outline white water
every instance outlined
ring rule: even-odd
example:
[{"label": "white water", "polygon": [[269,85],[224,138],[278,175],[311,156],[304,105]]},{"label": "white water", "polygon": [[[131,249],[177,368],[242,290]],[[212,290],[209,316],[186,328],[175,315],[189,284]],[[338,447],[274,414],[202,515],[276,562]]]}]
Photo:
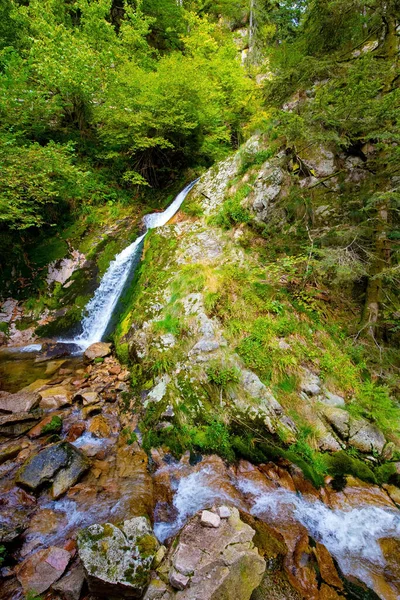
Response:
[{"label": "white water", "polygon": [[[82,333],[72,340],[59,340],[60,342],[77,344],[83,351],[92,344],[102,340],[132,268],[134,261],[138,258],[141,251],[141,243],[145,237],[146,233],[137,238],[134,242],[115,257],[103,277],[94,295],[85,308],[85,315],[82,321]],[[148,214],[144,219],[146,230],[160,227],[166,224],[175,214],[196,182],[196,181],[187,186],[164,212]]]},{"label": "white water", "polygon": [[280,523],[297,522],[307,529],[311,537],[325,545],[338,564],[345,575],[351,575],[366,583],[369,587],[373,587],[372,572],[382,572],[385,562],[378,542],[379,538],[400,537],[400,512],[371,505],[347,510],[332,509],[319,501],[309,502],[300,495],[282,488],[274,490],[260,485],[244,477],[232,478],[231,482],[243,495],[242,501],[232,497],[221,489],[209,484],[212,471],[208,467],[181,478],[175,486],[173,502],[176,516],[173,522],[156,522],[153,529],[161,543],[179,531],[189,518],[199,511],[217,504],[229,504],[245,510],[271,525],[279,527]]}]

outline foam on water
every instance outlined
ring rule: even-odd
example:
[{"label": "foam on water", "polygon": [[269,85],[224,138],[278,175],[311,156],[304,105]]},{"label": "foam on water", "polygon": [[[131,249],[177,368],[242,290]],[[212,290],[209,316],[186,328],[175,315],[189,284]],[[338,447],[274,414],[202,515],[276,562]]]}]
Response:
[{"label": "foam on water", "polygon": [[[83,351],[92,344],[102,340],[132,269],[134,262],[140,258],[142,242],[146,234],[143,234],[114,258],[103,277],[93,297],[85,307],[85,315],[82,321],[82,333],[72,340],[58,340],[64,343],[73,343],[79,346]],[[163,226],[173,217],[196,182],[190,184],[178,195],[174,201],[164,212],[149,214],[144,219],[146,230]]]},{"label": "foam on water", "polygon": [[310,502],[306,500],[302,496],[281,488],[271,492],[267,492],[259,486],[253,482],[243,479],[238,481],[238,487],[243,493],[252,495],[252,502],[251,513],[269,523],[278,524],[290,517],[303,525],[308,531],[312,538],[324,544],[337,561],[343,573],[347,575],[352,575],[363,581],[372,588],[371,570],[377,567],[383,568],[385,562],[378,541],[383,538],[400,537],[400,512],[375,506],[362,506],[348,510],[331,509],[320,501]]}]

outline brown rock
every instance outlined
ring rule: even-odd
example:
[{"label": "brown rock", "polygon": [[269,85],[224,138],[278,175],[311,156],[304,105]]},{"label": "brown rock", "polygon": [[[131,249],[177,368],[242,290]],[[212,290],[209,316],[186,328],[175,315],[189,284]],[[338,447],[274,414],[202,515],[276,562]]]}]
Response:
[{"label": "brown rock", "polygon": [[13,394],[9,394],[3,391],[0,397],[0,412],[10,413],[29,412],[38,406],[40,401],[40,395],[35,392],[20,392]]},{"label": "brown rock", "polygon": [[111,428],[107,418],[103,415],[100,414],[93,417],[89,425],[89,432],[93,434],[95,437],[102,438],[106,438],[110,436],[111,432]]},{"label": "brown rock", "polygon": [[339,589],[339,590],[343,589],[343,585],[341,580],[338,574],[332,558],[329,552],[323,544],[317,542],[315,551],[316,555],[321,576],[324,582],[329,585]]},{"label": "brown rock", "polygon": [[111,354],[111,345],[103,342],[100,342],[93,344],[86,349],[84,353],[84,360],[88,362],[92,362],[97,358],[103,358]]},{"label": "brown rock", "polygon": [[387,484],[383,486],[385,490],[386,490],[393,502],[400,506],[400,488],[396,486]]},{"label": "brown rock", "polygon": [[73,423],[69,430],[66,438],[68,442],[73,442],[76,440],[83,434],[86,429],[86,424],[83,422],[75,422],[77,423]]},{"label": "brown rock", "polygon": [[400,540],[395,538],[384,538],[379,541],[383,555],[386,561],[386,566],[384,570],[385,579],[389,582],[396,585],[396,586],[400,595]]},{"label": "brown rock", "polygon": [[322,584],[320,590],[319,596],[319,600],[344,600],[343,596],[338,594],[334,589],[329,586],[325,584]]},{"label": "brown rock", "polygon": [[17,577],[21,584],[25,594],[30,593],[40,594],[44,592],[62,576],[69,562],[71,557],[70,553],[63,549],[54,546],[47,549],[39,551],[26,559],[17,569]]},{"label": "brown rock", "polygon": [[72,396],[70,392],[63,386],[53,386],[39,392],[41,397],[40,407],[46,410],[58,409],[64,406],[72,405]]}]

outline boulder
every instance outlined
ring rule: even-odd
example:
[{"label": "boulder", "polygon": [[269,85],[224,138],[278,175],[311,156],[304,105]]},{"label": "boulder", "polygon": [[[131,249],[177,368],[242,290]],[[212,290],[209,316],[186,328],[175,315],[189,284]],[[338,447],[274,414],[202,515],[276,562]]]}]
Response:
[{"label": "boulder", "polygon": [[25,594],[31,593],[40,594],[44,592],[61,577],[66,569],[71,558],[71,554],[64,549],[53,546],[45,550],[41,550],[30,556],[18,567],[16,574]]},{"label": "boulder", "polygon": [[43,411],[37,409],[29,413],[23,412],[8,414],[0,417],[0,440],[5,437],[17,437],[29,431],[43,416]]},{"label": "boulder", "polygon": [[66,387],[60,385],[58,386],[53,386],[39,392],[41,397],[40,406],[42,409],[49,410],[58,409],[64,406],[72,405],[72,396]]},{"label": "boulder", "polygon": [[153,534],[148,521],[145,517],[136,517],[123,523],[120,527],[107,523],[103,525],[95,524],[80,532],[78,536],[78,551],[85,570],[90,592],[100,597],[140,598],[149,582],[153,561],[159,547],[158,541]]},{"label": "boulder", "polygon": [[161,585],[162,596],[155,595],[158,582],[157,578],[153,579],[144,600],[152,600],[157,597],[181,600],[224,600],[228,599],[249,600],[253,592],[261,583],[266,567],[265,561],[259,554],[253,543],[254,529],[242,521],[236,508],[230,508],[230,516],[221,520],[218,528],[202,526],[203,511],[186,524],[158,571],[163,574],[162,579],[168,578],[171,586],[166,590]]},{"label": "boulder", "polygon": [[98,358],[103,358],[111,354],[111,344],[106,343],[102,342],[98,342],[91,345],[85,350],[84,354],[84,358],[85,362],[91,362]]},{"label": "boulder", "polygon": [[79,600],[81,592],[85,579],[84,568],[80,565],[76,565],[75,567],[52,586],[53,590],[59,593],[64,600]]},{"label": "boulder", "polygon": [[46,448],[26,461],[17,474],[16,483],[24,487],[34,491],[40,489],[44,484],[52,483],[52,494],[53,498],[57,498],[61,495],[77,482],[81,475],[89,468],[90,464],[87,458],[78,450],[73,446],[67,442],[59,442]]},{"label": "boulder", "polygon": [[[351,424],[352,425],[351,429],[355,428],[356,432],[353,436],[350,433],[349,445],[364,453],[376,452],[381,454],[386,444],[386,439],[380,430],[372,424],[364,420],[357,420],[356,422]],[[358,425],[362,426],[359,430]],[[357,426],[354,427],[355,423]]]},{"label": "boulder", "polygon": [[34,409],[39,405],[40,399],[40,395],[37,393],[31,393],[22,391],[14,394],[9,394],[3,391],[0,396],[0,412],[8,413],[12,413],[29,412]]}]

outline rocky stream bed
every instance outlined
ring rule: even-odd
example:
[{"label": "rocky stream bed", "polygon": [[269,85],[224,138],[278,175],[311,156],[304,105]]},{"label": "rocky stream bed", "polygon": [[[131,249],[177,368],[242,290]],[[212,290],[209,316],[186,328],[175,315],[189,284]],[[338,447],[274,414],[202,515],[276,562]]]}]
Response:
[{"label": "rocky stream bed", "polygon": [[0,395],[0,540],[2,559],[0,600],[25,598],[66,599],[125,598],[205,600],[255,600],[365,598],[399,599],[400,595],[400,511],[400,491],[393,486],[383,489],[348,476],[344,490],[336,491],[327,478],[326,486],[317,491],[304,477],[300,469],[286,460],[255,466],[244,460],[230,466],[219,457],[186,453],[179,461],[163,449],[152,449],[150,458],[141,448],[137,414],[130,409],[129,374],[111,353],[110,345],[101,343],[89,347],[83,357],[60,356],[52,351],[14,354],[3,351],[3,366],[7,363],[10,375]]}]

